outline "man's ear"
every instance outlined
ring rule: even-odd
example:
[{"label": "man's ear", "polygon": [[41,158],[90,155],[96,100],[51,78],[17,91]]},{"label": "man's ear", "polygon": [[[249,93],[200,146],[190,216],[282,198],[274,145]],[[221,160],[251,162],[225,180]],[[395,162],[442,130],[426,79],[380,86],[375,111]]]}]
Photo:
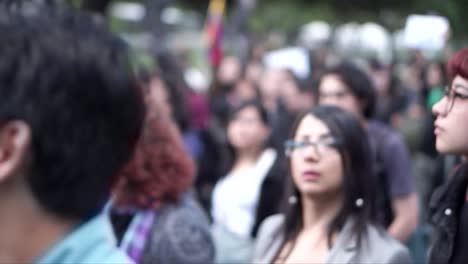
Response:
[{"label": "man's ear", "polygon": [[0,184],[13,175],[24,165],[27,154],[31,141],[31,131],[29,126],[24,121],[9,121],[0,126]]}]

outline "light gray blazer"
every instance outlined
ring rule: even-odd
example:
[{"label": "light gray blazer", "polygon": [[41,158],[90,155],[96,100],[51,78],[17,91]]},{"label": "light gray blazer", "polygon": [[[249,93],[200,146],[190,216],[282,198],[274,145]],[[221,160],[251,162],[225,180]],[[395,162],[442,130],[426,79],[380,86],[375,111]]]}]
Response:
[{"label": "light gray blazer", "polygon": [[[339,234],[337,240],[328,254],[324,263],[338,263],[342,264],[351,263],[407,264],[412,262],[409,252],[406,247],[382,231],[373,226],[369,225],[367,229],[367,234],[362,241],[360,248],[357,248],[357,241],[354,236],[351,236],[351,231],[353,220],[348,220],[342,230]],[[253,263],[272,263],[277,253],[283,244],[284,240],[282,233],[282,228],[284,221],[284,215],[273,215],[264,220],[259,230],[254,250],[253,259]]]}]

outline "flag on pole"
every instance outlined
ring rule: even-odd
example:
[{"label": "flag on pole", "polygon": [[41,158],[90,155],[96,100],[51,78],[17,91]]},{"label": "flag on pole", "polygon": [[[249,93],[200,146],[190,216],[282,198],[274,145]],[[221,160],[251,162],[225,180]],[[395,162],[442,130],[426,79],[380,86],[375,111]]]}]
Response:
[{"label": "flag on pole", "polygon": [[208,52],[208,57],[211,64],[214,67],[218,66],[221,60],[223,55],[222,48],[222,38],[223,24],[223,20],[225,9],[226,0],[211,0],[208,8],[207,17],[204,30],[204,41],[206,45]]}]

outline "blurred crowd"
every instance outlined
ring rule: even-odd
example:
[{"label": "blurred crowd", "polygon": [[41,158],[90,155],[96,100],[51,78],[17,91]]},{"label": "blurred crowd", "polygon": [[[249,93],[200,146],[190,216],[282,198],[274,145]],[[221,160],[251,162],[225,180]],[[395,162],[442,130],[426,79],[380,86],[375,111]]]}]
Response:
[{"label": "blurred crowd", "polygon": [[[435,232],[428,220],[434,210],[430,201],[435,189],[447,182],[456,165],[463,162],[460,156],[439,154],[436,148],[435,117],[441,113],[435,105],[451,99],[449,109],[460,106],[453,101],[468,95],[454,93],[454,79],[468,73],[468,56],[466,52],[455,58],[429,59],[416,49],[408,60],[384,63],[375,58],[342,57],[326,47],[308,52],[309,76],[299,76],[292,68],[268,66],[262,59],[269,50],[259,38],[249,42],[247,57],[225,54],[213,69],[213,79],[207,92],[193,89],[183,76],[189,65],[185,57],[165,51],[154,55],[154,68],[129,72],[125,44],[87,17],[64,10],[21,11],[5,8],[0,17],[0,83],[0,201],[0,257],[0,263],[316,263],[427,263],[428,250]],[[460,243],[448,250],[454,254],[449,262],[444,262],[444,254],[430,253],[433,263],[463,263],[463,238],[455,237]],[[453,214],[443,207],[445,216]],[[466,154],[465,149],[452,154]]]}]

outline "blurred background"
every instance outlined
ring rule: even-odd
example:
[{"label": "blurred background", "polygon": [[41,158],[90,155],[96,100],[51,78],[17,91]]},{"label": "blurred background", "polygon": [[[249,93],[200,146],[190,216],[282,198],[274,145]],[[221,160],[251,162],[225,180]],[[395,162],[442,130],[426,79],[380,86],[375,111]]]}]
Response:
[{"label": "blurred background", "polygon": [[[138,51],[154,52],[165,48],[185,57],[190,65],[196,67],[203,72],[203,81],[194,77],[200,84],[209,82],[211,77],[203,61],[203,49],[215,42],[216,36],[207,36],[208,27],[216,23],[212,18],[217,13],[221,14],[222,20],[220,24],[222,35],[221,47],[224,53],[247,58],[248,47],[254,42],[263,44],[258,49],[272,50],[287,45],[300,45],[311,50],[317,50],[324,46],[332,49],[339,54],[366,57],[375,57],[385,63],[410,59],[413,50],[421,50],[428,58],[442,58],[446,56],[445,52],[456,49],[466,43],[468,23],[463,12],[468,6],[468,1],[407,0],[379,1],[361,0],[354,1],[334,0],[292,0],[288,1],[274,0],[236,0],[214,1],[210,12],[210,0],[143,0],[131,1],[109,0],[54,0],[68,2],[76,7],[93,11],[102,16],[115,32],[121,33]],[[414,20],[416,14],[441,19],[433,23],[447,23],[434,35],[435,29],[424,22]],[[433,39],[427,39],[427,33],[430,29]]]},{"label": "blurred background", "polygon": [[[274,121],[272,126],[273,146],[282,153],[282,142],[287,139],[287,133],[296,114],[314,105],[317,82],[324,69],[344,59],[353,61],[367,72],[373,81],[378,95],[377,107],[373,117],[391,127],[401,135],[411,154],[412,170],[420,203],[420,224],[412,237],[407,243],[417,263],[423,263],[429,241],[430,230],[426,221],[427,204],[434,189],[445,181],[448,170],[457,160],[453,157],[441,156],[435,151],[431,108],[443,95],[443,87],[447,84],[444,64],[451,53],[468,44],[468,22],[465,13],[468,8],[468,0],[440,1],[436,0],[176,0],[50,0],[93,12],[97,20],[106,24],[131,45],[134,67],[138,71],[158,72],[167,93],[168,107],[181,132],[186,149],[197,164],[197,170],[194,190],[209,215],[214,185],[226,174],[226,154],[229,147],[229,140],[225,130],[229,109],[245,99],[256,98],[261,100]],[[271,72],[274,68],[288,71]]]}]

